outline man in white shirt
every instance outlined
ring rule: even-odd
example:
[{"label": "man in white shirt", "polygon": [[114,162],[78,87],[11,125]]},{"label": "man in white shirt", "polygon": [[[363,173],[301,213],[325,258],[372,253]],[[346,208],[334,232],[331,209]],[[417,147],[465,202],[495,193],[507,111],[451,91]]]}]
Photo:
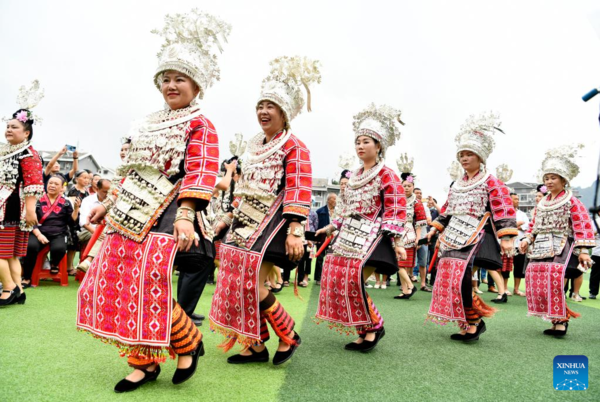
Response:
[{"label": "man in white shirt", "polygon": [[79,222],[81,229],[77,234],[80,242],[84,242],[89,241],[96,228],[96,225],[89,222],[89,217],[91,212],[94,207],[102,203],[106,199],[110,186],[110,181],[106,179],[100,179],[97,184],[98,188],[97,192],[85,198],[82,202],[80,209]]},{"label": "man in white shirt", "polygon": [[[528,229],[529,225],[529,219],[526,213],[518,209],[519,205],[519,196],[515,193],[510,193],[516,213],[516,218],[518,231],[518,235],[515,241],[515,247],[517,248],[521,241],[525,237],[525,233]],[[526,260],[526,255],[517,253],[513,260],[514,291],[513,294],[520,296],[525,296],[525,293],[520,291],[519,288],[521,280],[525,278]],[[508,278],[504,278],[506,290],[507,288]]]}]

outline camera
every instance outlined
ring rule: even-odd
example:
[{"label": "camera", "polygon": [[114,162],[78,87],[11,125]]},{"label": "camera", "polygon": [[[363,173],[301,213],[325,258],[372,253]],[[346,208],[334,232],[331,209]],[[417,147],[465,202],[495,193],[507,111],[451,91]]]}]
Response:
[{"label": "camera", "polygon": [[236,169],[236,173],[239,174],[241,174],[241,161],[238,156],[234,156],[232,157],[221,162],[220,171],[224,173],[226,172],[225,164],[229,164],[233,162],[235,160],[239,161],[238,162]]}]

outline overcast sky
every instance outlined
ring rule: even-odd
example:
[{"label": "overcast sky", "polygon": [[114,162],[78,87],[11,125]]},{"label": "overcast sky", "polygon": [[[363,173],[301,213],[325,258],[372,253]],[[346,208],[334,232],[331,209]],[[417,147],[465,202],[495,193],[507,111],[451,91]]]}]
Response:
[{"label": "overcast sky", "polygon": [[152,81],[161,40],[149,30],[162,27],[164,14],[187,11],[193,7],[218,15],[234,27],[220,59],[221,81],[208,90],[201,104],[205,115],[213,122],[219,134],[222,159],[229,156],[228,142],[238,131],[248,137],[260,131],[254,110],[262,79],[269,73],[268,61],[281,55],[304,55],[322,61],[322,84],[312,88],[313,112],[300,114],[292,123],[293,132],[310,148],[315,177],[331,177],[338,172],[338,154],[353,150],[352,116],[371,102],[385,103],[402,110],[405,124],[400,142],[388,151],[388,165],[396,169],[395,158],[403,151],[414,157],[417,183],[426,193],[442,198],[449,179],[446,169],[455,157],[454,137],[463,121],[471,114],[492,110],[500,112],[506,134],[496,136],[497,148],[488,161],[494,172],[497,165],[506,162],[515,172],[512,180],[534,181],[546,148],[569,142],[586,143],[581,161],[582,172],[573,184],[587,186],[594,179],[600,147],[598,117],[600,98],[584,104],[580,96],[600,84],[600,4],[596,1],[354,1],[294,1],[264,2],[236,1],[4,1],[0,1],[0,47],[3,52],[0,80],[0,109],[3,117],[15,111],[18,87],[38,78],[47,95],[35,112],[44,118],[44,124],[35,128],[34,146],[38,149],[57,150],[66,143],[80,146],[81,151],[91,151],[99,162],[110,167],[117,166],[120,138],[126,134],[131,121],[163,107],[164,101]]}]

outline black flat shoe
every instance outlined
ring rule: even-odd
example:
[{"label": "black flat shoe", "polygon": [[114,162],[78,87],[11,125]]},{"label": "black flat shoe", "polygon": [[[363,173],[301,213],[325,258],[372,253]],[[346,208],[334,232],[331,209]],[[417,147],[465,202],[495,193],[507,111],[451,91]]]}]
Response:
[{"label": "black flat shoe", "polygon": [[365,339],[361,344],[362,348],[359,350],[363,353],[367,353],[373,350],[377,345],[380,340],[384,337],[385,333],[385,330],[386,329],[382,328],[376,332],[375,335],[375,339],[372,341],[368,341]]},{"label": "black flat shoe", "polygon": [[269,358],[269,353],[267,348],[260,352],[257,352],[251,347],[248,349],[252,354],[247,356],[239,354],[231,356],[227,359],[227,363],[232,364],[237,364],[254,363],[258,362],[260,363],[264,362],[268,362]]},{"label": "black flat shoe", "polygon": [[408,299],[412,297],[417,291],[417,290],[416,286],[413,286],[412,290],[411,288],[411,293],[409,294],[405,294],[406,298]]},{"label": "black flat shoe", "polygon": [[501,298],[497,298],[492,300],[491,301],[498,304],[501,303],[507,303],[508,299],[508,297],[506,293],[502,294]]},{"label": "black flat shoe", "polygon": [[192,314],[190,318],[192,319],[199,320],[205,320],[205,316],[200,314],[194,314],[196,313]]},{"label": "black flat shoe", "polygon": [[277,282],[276,285],[280,286],[278,287],[272,287],[271,290],[272,293],[278,293],[282,291],[283,289],[283,283],[281,283]]},{"label": "black flat shoe", "polygon": [[462,341],[464,339],[465,335],[466,334],[455,333],[457,334],[452,334],[450,338],[452,340],[458,340]]},{"label": "black flat shoe", "polygon": [[190,379],[194,375],[197,368],[198,361],[200,356],[204,356],[205,352],[204,348],[203,341],[201,341],[197,348],[188,355],[192,355],[192,362],[189,368],[181,369],[176,369],[172,379],[172,383],[176,385],[180,384]]},{"label": "black flat shoe", "polygon": [[57,267],[51,267],[50,272],[51,275],[57,275],[59,272],[59,268]]},{"label": "black flat shoe", "polygon": [[277,351],[274,356],[273,361],[273,365],[278,365],[282,364],[290,359],[293,355],[298,347],[301,343],[301,339],[298,333],[295,333],[295,335],[293,339],[296,341],[296,345],[290,345],[290,347],[287,351],[281,352]]},{"label": "black flat shoe", "polygon": [[202,326],[203,321],[199,319],[193,318],[191,318],[191,320],[194,324],[196,326]]},{"label": "black flat shoe", "polygon": [[403,293],[402,295],[394,296],[394,299],[399,299],[406,300],[410,298],[410,295],[405,294]]},{"label": "black flat shoe", "polygon": [[462,339],[462,341],[467,342],[475,341],[479,339],[479,336],[485,332],[486,330],[485,322],[482,319],[477,327],[477,328],[476,332],[472,334],[468,333],[466,333]]},{"label": "black flat shoe", "polygon": [[0,299],[0,306],[6,306],[14,303],[15,299],[19,298],[21,294],[21,292],[18,286],[17,286],[12,290],[3,290],[2,293],[8,293],[10,294],[8,298],[6,299]]},{"label": "black flat shoe", "polygon": [[22,281],[21,286],[24,289],[30,288],[31,286],[31,282],[27,283],[23,283]]},{"label": "black flat shoe", "polygon": [[[360,350],[362,347],[362,343],[351,342],[347,344],[346,344],[344,348],[346,350]],[[361,334],[360,333],[359,338],[364,340],[365,336],[365,334]]]},{"label": "black flat shoe", "polygon": [[561,324],[565,326],[565,330],[554,330],[554,331],[553,335],[556,337],[562,337],[566,335],[567,334],[568,326],[568,322]]},{"label": "black flat shoe", "polygon": [[133,382],[126,379],[124,379],[117,383],[114,389],[115,392],[118,393],[130,392],[135,390],[144,384],[156,380],[161,371],[160,366],[161,365],[157,365],[155,371],[151,372],[145,370],[141,370],[145,375],[143,379],[137,382]]}]

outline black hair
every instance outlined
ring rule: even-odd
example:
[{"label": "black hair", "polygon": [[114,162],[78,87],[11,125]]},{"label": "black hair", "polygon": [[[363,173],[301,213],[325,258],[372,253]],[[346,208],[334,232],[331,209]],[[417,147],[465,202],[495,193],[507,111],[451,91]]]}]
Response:
[{"label": "black hair", "polygon": [[[23,126],[24,127],[24,131],[29,131],[29,137],[28,139],[30,142],[33,137],[33,124],[35,123],[34,119],[30,118],[25,122],[20,121],[22,120],[18,120]],[[26,112],[30,117],[31,113],[28,109],[20,109],[13,113],[12,117],[13,119],[17,119],[17,115],[22,112]]]},{"label": "black hair", "polygon": [[64,185],[65,183],[65,179],[62,175],[52,174],[48,179],[48,181],[53,178],[57,178],[61,181],[61,185]]},{"label": "black hair", "polygon": [[432,198],[435,203],[437,204],[437,200],[434,198]]},{"label": "black hair", "polygon": [[83,169],[85,170],[80,170],[76,172],[72,180],[74,184],[75,182],[76,184],[76,179],[82,175],[82,174],[87,173],[88,173],[87,170]]},{"label": "black hair", "polygon": [[415,187],[414,190],[415,191],[420,190],[418,191],[423,191],[419,188]]},{"label": "black hair", "polygon": [[401,174],[401,178],[403,182],[410,176],[412,176],[414,180],[414,178],[416,178],[412,173],[408,172],[404,172],[402,173]]},{"label": "black hair", "polygon": [[536,191],[541,193],[546,196],[547,192],[544,192],[540,189],[542,189],[543,186],[544,188],[544,184],[539,184],[536,189]]},{"label": "black hair", "polygon": [[511,192],[509,195],[511,196],[515,195],[519,195],[517,193]]},{"label": "black hair", "polygon": [[347,169],[344,169],[341,173],[340,179],[340,183],[342,179],[348,179],[347,174],[350,173],[351,173],[351,171]]},{"label": "black hair", "polygon": [[237,164],[235,173],[239,175],[241,175],[242,171],[242,160],[237,156],[233,156],[233,157],[223,160],[220,168],[221,172],[225,173],[226,171],[225,164],[229,164],[233,162],[235,160],[237,160]]},{"label": "black hair", "polygon": [[103,188],[104,182],[108,182],[110,187],[110,180],[103,178],[101,178],[97,183],[97,187],[98,189],[102,189]]}]

